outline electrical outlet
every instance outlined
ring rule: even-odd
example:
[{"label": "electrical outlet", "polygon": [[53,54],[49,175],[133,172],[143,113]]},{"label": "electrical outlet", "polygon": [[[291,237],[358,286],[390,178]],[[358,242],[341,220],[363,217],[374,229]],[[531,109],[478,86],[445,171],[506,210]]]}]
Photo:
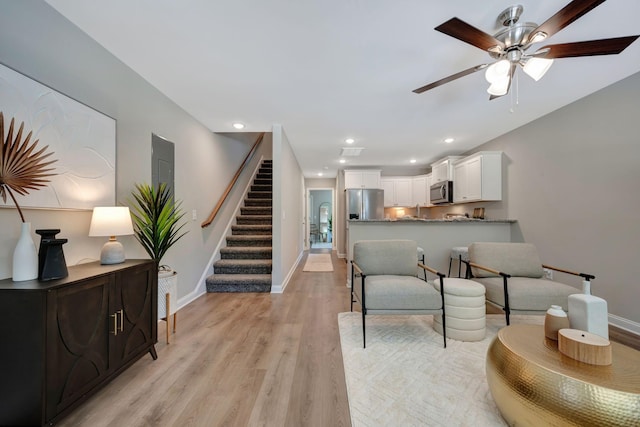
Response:
[{"label": "electrical outlet", "polygon": [[545,268],[544,269],[544,278],[548,280],[553,280],[553,272],[551,269]]}]

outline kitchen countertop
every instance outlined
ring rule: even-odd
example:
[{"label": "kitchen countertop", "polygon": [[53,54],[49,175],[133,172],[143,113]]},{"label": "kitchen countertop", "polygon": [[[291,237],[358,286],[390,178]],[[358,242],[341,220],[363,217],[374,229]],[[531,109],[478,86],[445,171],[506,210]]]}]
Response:
[{"label": "kitchen countertop", "polygon": [[426,223],[516,223],[518,220],[508,219],[481,219],[461,217],[461,218],[436,219],[414,218],[383,219],[370,219],[366,220],[354,219],[349,220],[350,223]]}]

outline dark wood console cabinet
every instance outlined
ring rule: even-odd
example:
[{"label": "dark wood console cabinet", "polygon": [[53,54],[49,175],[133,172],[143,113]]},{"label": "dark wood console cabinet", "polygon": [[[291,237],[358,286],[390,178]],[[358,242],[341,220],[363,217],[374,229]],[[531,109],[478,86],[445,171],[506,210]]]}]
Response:
[{"label": "dark wood console cabinet", "polygon": [[9,279],[0,281],[0,426],[51,425],[148,352],[155,360],[157,356],[154,345],[157,341],[157,270],[154,262],[149,260],[127,260],[124,264],[102,265],[96,262],[70,267],[68,278],[47,282],[30,281],[14,282]]}]

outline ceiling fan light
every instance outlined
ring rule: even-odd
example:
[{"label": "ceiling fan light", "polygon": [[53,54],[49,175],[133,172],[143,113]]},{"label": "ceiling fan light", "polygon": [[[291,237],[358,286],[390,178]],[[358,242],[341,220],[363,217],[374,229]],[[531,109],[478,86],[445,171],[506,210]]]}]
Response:
[{"label": "ceiling fan light", "polygon": [[536,81],[540,80],[545,74],[551,66],[553,62],[553,59],[537,58],[530,58],[523,67],[523,71],[532,78]]},{"label": "ceiling fan light", "polygon": [[499,61],[498,61],[488,67],[485,72],[485,77],[488,82],[493,84],[495,82],[509,76],[510,64],[508,60],[504,59]]},{"label": "ceiling fan light", "polygon": [[497,79],[496,81],[492,82],[490,86],[486,91],[491,95],[497,96],[501,96],[506,95],[509,87],[509,77],[508,75],[503,78]]},{"label": "ceiling fan light", "polygon": [[539,31],[532,35],[532,36],[530,40],[530,43],[535,43],[540,42],[546,39],[548,35],[547,34],[547,33],[540,31]]}]

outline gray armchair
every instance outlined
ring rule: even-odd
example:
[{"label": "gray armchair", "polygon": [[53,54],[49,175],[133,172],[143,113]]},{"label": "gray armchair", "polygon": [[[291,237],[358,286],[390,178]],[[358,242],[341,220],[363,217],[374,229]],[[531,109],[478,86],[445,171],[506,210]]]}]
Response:
[{"label": "gray armchair", "polygon": [[587,281],[593,280],[595,276],[583,273],[574,272],[542,264],[535,246],[531,244],[521,243],[478,242],[469,245],[469,260],[468,265],[472,268],[467,273],[467,277],[485,286],[487,302],[504,310],[506,318],[506,324],[509,325],[509,317],[511,313],[544,315],[551,305],[559,305],[566,311],[568,307],[568,296],[581,292],[577,288],[544,278],[544,268],[583,277]]},{"label": "gray armchair", "polygon": [[[370,241],[359,241],[354,244],[353,253],[351,281],[351,311],[353,311],[353,303],[358,302],[362,308],[363,340],[363,347],[366,347],[366,336],[365,319],[367,314],[442,314],[443,323],[445,318],[444,297],[444,274],[416,261],[417,242],[408,240],[372,240]],[[434,274],[438,276],[440,281],[440,291],[436,290],[432,285],[416,276],[417,267]],[[446,348],[446,329],[443,324],[444,347]]]}]

